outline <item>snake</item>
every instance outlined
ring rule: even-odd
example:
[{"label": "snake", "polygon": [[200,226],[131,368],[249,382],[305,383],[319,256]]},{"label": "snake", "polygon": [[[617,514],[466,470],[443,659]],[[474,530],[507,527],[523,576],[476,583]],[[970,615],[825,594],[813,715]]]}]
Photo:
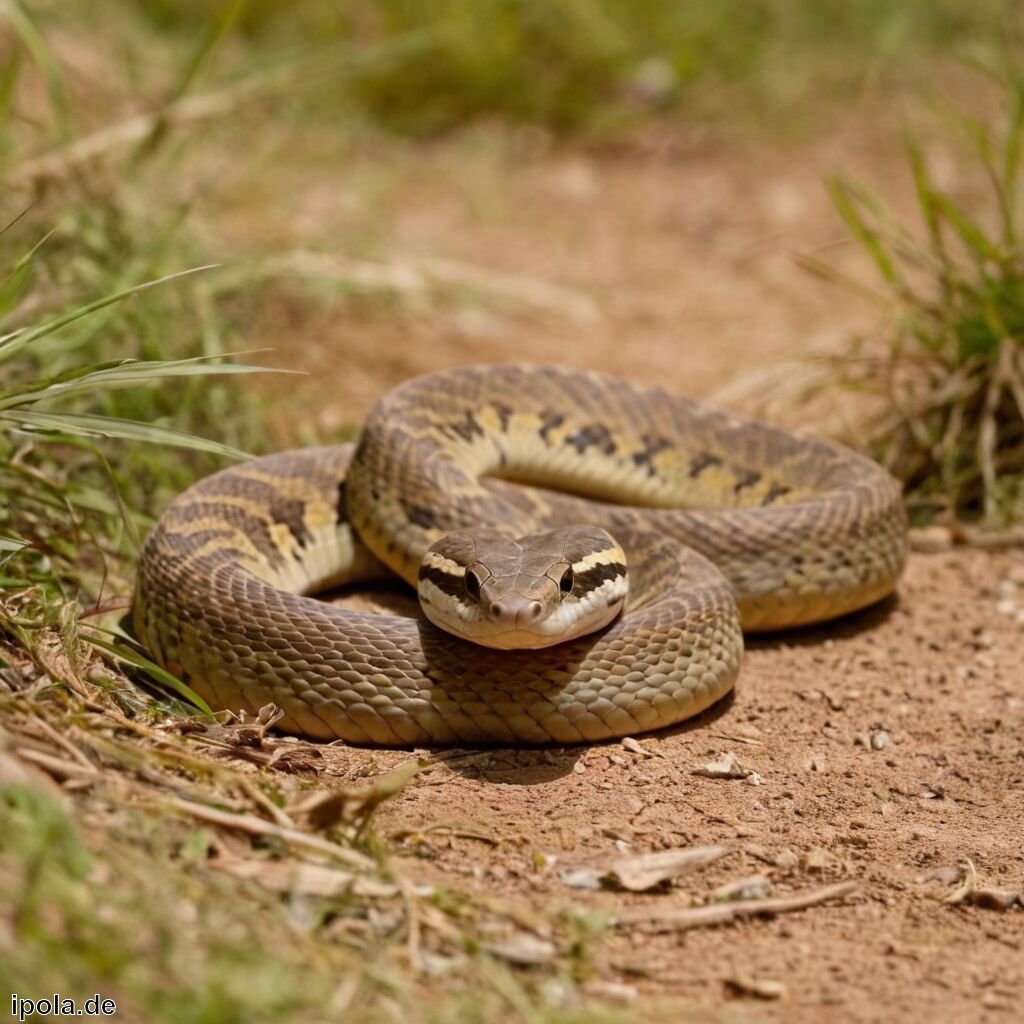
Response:
[{"label": "snake", "polygon": [[[254,715],[275,704],[281,730],[307,738],[382,747],[576,744],[624,737],[672,726],[711,707],[731,690],[739,672],[745,633],[790,629],[852,613],[893,593],[907,555],[907,522],[899,483],[873,460],[830,441],[785,430],[657,388],[582,369],[504,364],[455,367],[412,378],[384,395],[370,411],[356,442],[280,452],[230,466],[193,484],[166,507],[142,548],[131,617],[134,635],[155,660],[215,708]],[[352,609],[321,599],[328,591],[390,575],[417,589],[421,614],[404,615]]]}]

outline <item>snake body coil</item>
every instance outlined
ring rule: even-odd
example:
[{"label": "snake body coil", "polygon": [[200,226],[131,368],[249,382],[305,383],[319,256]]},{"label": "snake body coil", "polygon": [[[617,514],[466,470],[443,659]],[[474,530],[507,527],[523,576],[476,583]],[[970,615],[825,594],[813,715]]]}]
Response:
[{"label": "snake body coil", "polygon": [[[199,482],[170,504],[144,547],[134,608],[134,629],[153,657],[217,707],[255,711],[270,701],[284,710],[283,728],[312,737],[381,745],[584,742],[672,725],[701,711],[730,690],[739,669],[743,630],[771,630],[823,620],[866,606],[891,592],[905,560],[906,524],[898,483],[873,462],[835,445],[791,434],[656,390],[590,372],[521,366],[466,367],[418,378],[388,394],[372,411],[358,444],[281,453],[228,469]],[[631,585],[626,611],[602,631],[538,650],[492,651],[447,634],[421,619],[349,611],[305,596],[336,584],[380,575],[383,564],[415,586],[430,545],[451,532],[488,528],[519,537],[576,521],[609,530],[628,557]]]}]

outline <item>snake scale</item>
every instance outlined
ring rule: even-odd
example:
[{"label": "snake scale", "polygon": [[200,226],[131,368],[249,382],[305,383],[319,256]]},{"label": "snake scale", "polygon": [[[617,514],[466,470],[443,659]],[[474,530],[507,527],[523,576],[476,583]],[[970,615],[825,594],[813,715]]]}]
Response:
[{"label": "snake scale", "polygon": [[[618,737],[663,727],[697,714],[730,691],[739,670],[744,630],[773,630],[820,621],[867,606],[892,592],[906,557],[906,520],[898,483],[871,460],[828,442],[799,436],[659,390],[588,371],[505,365],[464,367],[415,378],[386,395],[372,410],[357,444],[305,449],[256,459],[204,478],[169,504],[144,546],[133,609],[133,630],[155,659],[216,707],[254,712],[271,701],[285,712],[279,727],[308,737],[382,746],[573,743]],[[422,618],[358,612],[318,600],[313,594],[343,583],[374,578],[389,570],[418,588],[428,617],[461,615],[475,629],[495,615],[516,626],[560,603],[603,615],[601,629],[538,649],[494,650],[445,632]],[[480,591],[499,585],[502,569],[482,566],[484,544],[499,544],[497,559],[541,558],[540,569],[512,569],[544,598],[493,599],[480,611]],[[580,548],[560,527],[586,523]]]}]

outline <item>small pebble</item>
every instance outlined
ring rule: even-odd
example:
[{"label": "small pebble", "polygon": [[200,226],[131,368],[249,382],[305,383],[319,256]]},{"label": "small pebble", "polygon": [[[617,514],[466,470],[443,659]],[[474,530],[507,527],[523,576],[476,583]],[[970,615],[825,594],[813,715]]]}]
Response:
[{"label": "small pebble", "polygon": [[880,751],[886,748],[890,742],[890,738],[887,732],[880,730],[871,734],[870,745],[873,750]]},{"label": "small pebble", "polygon": [[750,996],[766,1000],[782,999],[786,996],[787,990],[784,982],[774,979],[754,977],[743,973],[739,973],[725,980],[726,985],[737,994],[743,996]]},{"label": "small pebble", "polygon": [[822,872],[834,863],[834,859],[829,852],[821,848],[811,848],[800,857],[800,865],[807,872],[811,874],[817,874]]},{"label": "small pebble", "polygon": [[780,852],[775,859],[775,865],[780,868],[786,870],[794,868],[799,864],[799,857],[792,851],[787,849]]},{"label": "small pebble", "polygon": [[638,991],[634,986],[618,982],[595,979],[586,983],[583,987],[585,994],[595,998],[604,999],[624,1005],[630,1003],[638,997]]},{"label": "small pebble", "polygon": [[911,544],[915,551],[931,553],[949,550],[952,546],[952,538],[949,528],[940,526],[931,526],[914,530],[911,535]]},{"label": "small pebble", "polygon": [[1010,1004],[1007,1002],[996,993],[992,992],[986,992],[983,996],[981,1001],[983,1006],[988,1009],[1008,1009]]},{"label": "small pebble", "polygon": [[723,884],[715,889],[712,897],[715,902],[757,899],[767,897],[771,890],[771,884],[768,878],[762,875],[753,875]]}]

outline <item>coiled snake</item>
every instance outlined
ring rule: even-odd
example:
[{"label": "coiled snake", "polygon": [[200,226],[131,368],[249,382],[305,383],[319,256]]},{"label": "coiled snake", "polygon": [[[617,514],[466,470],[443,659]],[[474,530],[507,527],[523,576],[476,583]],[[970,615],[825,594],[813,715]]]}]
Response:
[{"label": "coiled snake", "polygon": [[[906,558],[906,522],[898,484],[874,462],[828,442],[800,437],[657,390],[590,372],[523,366],[480,366],[444,371],[413,380],[386,395],[372,411],[357,445],[314,448],[268,456],[216,473],[193,486],[168,507],[144,546],[133,612],[134,630],[155,659],[219,708],[255,710],[272,701],[284,711],[281,728],[311,737],[380,745],[573,743],[627,735],[674,724],[710,706],[734,685],[742,651],[742,629],[771,630],[823,620],[866,606],[891,592]],[[349,611],[307,596],[332,586],[381,574],[384,566],[416,586],[428,620]]]}]

